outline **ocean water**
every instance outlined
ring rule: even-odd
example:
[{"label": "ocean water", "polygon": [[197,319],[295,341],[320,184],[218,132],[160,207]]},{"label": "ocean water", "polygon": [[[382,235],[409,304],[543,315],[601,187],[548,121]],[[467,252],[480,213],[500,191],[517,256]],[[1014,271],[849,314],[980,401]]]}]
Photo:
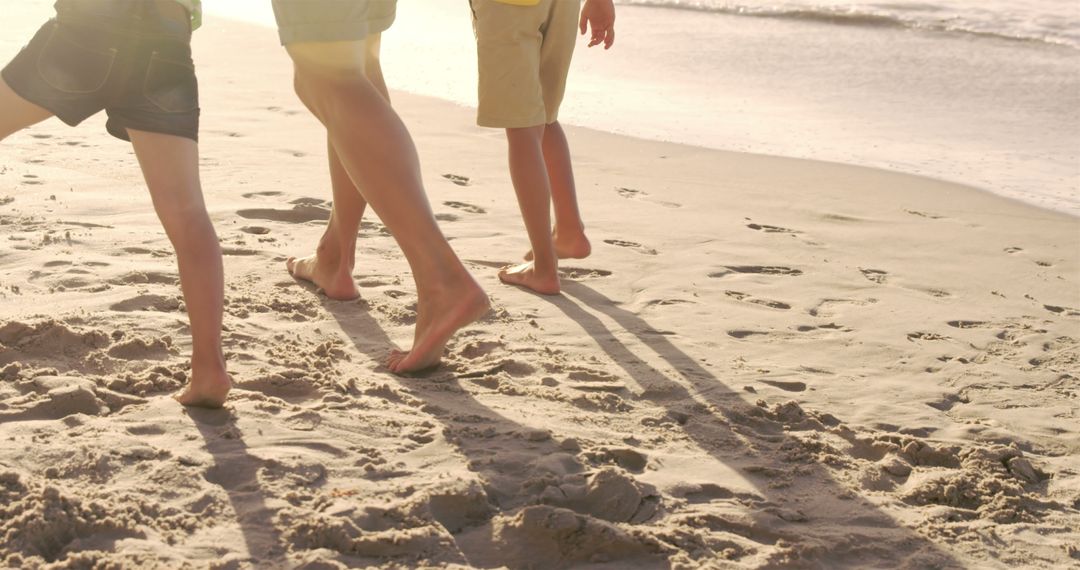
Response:
[{"label": "ocean water", "polygon": [[720,0],[618,0],[619,4],[671,8],[747,16],[785,18],[853,25],[895,27],[933,31],[973,34],[1007,39],[1036,41],[1080,47],[1080,2],[1073,0],[962,0],[867,2],[827,0],[774,0],[763,2]]},{"label": "ocean water", "polygon": [[[618,0],[617,43],[611,51],[579,45],[560,119],[565,123],[634,136],[721,149],[848,163],[918,174],[968,184],[1020,200],[1080,216],[1080,10],[1072,0],[965,0],[869,2],[774,0],[763,2],[716,0]],[[467,0],[400,0],[398,20],[383,38],[384,68],[391,88],[476,106],[475,49]],[[205,0],[209,26],[218,15],[274,26],[268,0]]]}]

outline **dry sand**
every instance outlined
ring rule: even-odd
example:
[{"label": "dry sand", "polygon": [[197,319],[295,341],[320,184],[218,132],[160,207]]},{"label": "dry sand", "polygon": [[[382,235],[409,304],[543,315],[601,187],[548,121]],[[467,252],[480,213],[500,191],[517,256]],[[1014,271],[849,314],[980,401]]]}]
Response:
[{"label": "dry sand", "polygon": [[[271,30],[212,21],[195,38],[203,92],[203,174],[207,199],[227,253],[226,351],[238,386],[224,411],[184,410],[167,396],[182,386],[190,343],[172,252],[152,212],[129,146],[106,137],[100,117],[75,130],[51,121],[0,144],[0,565],[18,568],[710,568],[1063,568],[1080,562],[1080,474],[1078,423],[1080,308],[1079,221],[961,186],[877,170],[706,150],[571,129],[581,196],[595,250],[591,259],[566,264],[565,296],[547,299],[497,284],[494,267],[519,259],[527,246],[505,167],[502,133],[474,128],[470,109],[399,93],[394,100],[418,142],[431,201],[447,235],[491,293],[496,311],[452,341],[444,367],[423,377],[397,378],[379,366],[391,344],[409,342],[415,295],[406,263],[375,217],[363,227],[357,272],[361,300],[331,302],[288,277],[282,261],[311,249],[329,212],[323,133],[290,92],[290,67]],[[5,61],[38,24],[47,2],[9,9],[0,51]]]}]

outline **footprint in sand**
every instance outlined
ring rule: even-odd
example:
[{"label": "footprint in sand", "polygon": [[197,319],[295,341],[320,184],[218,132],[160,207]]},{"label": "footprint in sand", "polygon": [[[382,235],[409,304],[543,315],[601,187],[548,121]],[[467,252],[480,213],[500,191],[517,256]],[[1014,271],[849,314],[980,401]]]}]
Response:
[{"label": "footprint in sand", "polygon": [[649,301],[646,306],[650,307],[657,306],[667,306],[681,304],[692,304],[695,302],[690,300],[680,299],[658,299]]},{"label": "footprint in sand", "polygon": [[242,194],[242,197],[250,199],[254,198],[263,197],[271,197],[280,196],[284,193],[277,191],[263,191],[259,192],[255,192],[247,193]]},{"label": "footprint in sand", "polygon": [[911,215],[936,220],[945,218],[945,216],[940,215],[932,213],[925,212],[913,210],[905,210],[905,212]]},{"label": "footprint in sand", "polygon": [[325,200],[319,198],[309,197],[301,197],[290,201],[289,204],[293,205],[308,206],[328,206],[331,204]]},{"label": "footprint in sand", "polygon": [[577,280],[582,280],[606,277],[613,275],[613,272],[601,269],[595,269],[572,267],[563,267],[559,269],[561,277]]},{"label": "footprint in sand", "polygon": [[1018,253],[1023,251],[1023,249],[1019,247],[1011,246],[1013,247],[1008,247],[1003,250],[1005,253],[1012,254]]},{"label": "footprint in sand", "polygon": [[327,221],[330,217],[330,210],[324,207],[307,205],[295,205],[291,210],[270,208],[254,209],[244,209],[237,211],[237,215],[247,219],[255,219],[287,223],[300,224],[315,221]]},{"label": "footprint in sand", "polygon": [[629,248],[639,252],[640,253],[648,255],[656,255],[658,254],[657,250],[642,245],[638,243],[629,241],[612,239],[605,239],[604,243],[620,247]]},{"label": "footprint in sand", "polygon": [[1080,309],[1076,309],[1068,307],[1048,305],[1044,305],[1044,308],[1049,311],[1056,314],[1063,314],[1069,316],[1080,316]]},{"label": "footprint in sand", "polygon": [[43,184],[43,181],[39,180],[37,176],[32,174],[25,174],[21,183],[25,185],[39,185]]},{"label": "footprint in sand", "polygon": [[447,201],[442,203],[449,207],[475,214],[482,214],[486,213],[486,210],[478,206],[456,201]]},{"label": "footprint in sand", "polygon": [[401,278],[396,276],[390,277],[379,277],[370,276],[366,277],[357,278],[357,285],[361,287],[371,288],[398,285],[401,285]]},{"label": "footprint in sand", "polygon": [[955,320],[946,322],[947,326],[948,325],[955,328],[965,329],[972,328],[978,328],[988,324],[987,322],[983,321]]},{"label": "footprint in sand", "polygon": [[[615,189],[619,196],[629,199],[640,199],[648,196],[648,193],[640,190],[622,187],[617,187]],[[663,207],[672,208],[680,208],[683,206],[679,203],[664,201],[655,201]]]},{"label": "footprint in sand", "polygon": [[750,229],[767,233],[780,233],[792,235],[796,235],[802,233],[800,231],[782,227],[755,223],[749,223],[746,227]]},{"label": "footprint in sand", "polygon": [[501,352],[505,345],[502,341],[472,341],[460,350],[459,354],[466,359],[473,360],[481,358],[497,352]]},{"label": "footprint in sand", "polygon": [[111,279],[107,282],[116,285],[157,284],[176,285],[179,281],[178,275],[169,273],[148,271],[133,271],[122,276]]},{"label": "footprint in sand", "polygon": [[836,323],[827,323],[829,324],[817,325],[799,325],[794,329],[802,333],[818,330],[839,330],[843,332],[852,332],[852,330]]},{"label": "footprint in sand", "polygon": [[741,339],[750,337],[755,336],[767,336],[771,334],[771,333],[763,331],[745,330],[740,329],[738,330],[733,330],[727,331],[727,334],[732,337],[737,339]]},{"label": "footprint in sand", "polygon": [[785,391],[792,392],[802,392],[806,390],[807,386],[804,382],[794,381],[784,381],[764,380],[760,380],[761,383],[778,388]]},{"label": "footprint in sand", "polygon": [[362,220],[360,226],[362,231],[378,233],[378,234],[386,236],[392,236],[391,232],[383,224]]},{"label": "footprint in sand", "polygon": [[32,134],[30,135],[32,138],[39,139],[48,139],[53,137],[53,135],[47,134]]},{"label": "footprint in sand", "polygon": [[726,295],[739,301],[781,310],[787,310],[791,309],[791,305],[783,302],[762,298],[757,298],[745,293],[730,290],[725,292]]},{"label": "footprint in sand", "polygon": [[14,197],[8,196],[3,196],[5,197],[0,197],[0,206],[6,205],[11,203],[14,201]]},{"label": "footprint in sand", "polygon": [[456,185],[461,186],[469,186],[471,182],[469,177],[450,173],[446,174],[443,174],[442,177]]},{"label": "footprint in sand", "polygon": [[460,220],[460,217],[454,214],[446,213],[435,214],[435,218],[437,221],[450,222],[455,222]]},{"label": "footprint in sand", "polygon": [[149,294],[144,294],[122,301],[115,303],[109,307],[111,311],[126,312],[149,311],[168,312],[178,311],[180,307],[180,301],[177,297]]},{"label": "footprint in sand", "polygon": [[844,222],[866,222],[864,219],[846,215],[830,213],[821,214],[821,218],[829,221]]},{"label": "footprint in sand", "polygon": [[271,230],[267,228],[259,226],[245,226],[240,229],[240,231],[246,233],[256,235],[264,235],[270,233]]},{"label": "footprint in sand", "polygon": [[859,270],[865,278],[875,283],[880,284],[886,283],[888,274],[886,271],[875,269],[859,268]]},{"label": "footprint in sand", "polygon": [[85,222],[67,221],[61,220],[56,222],[59,225],[66,225],[79,227],[92,229],[96,228],[105,229],[114,229],[114,226],[99,224],[89,222]]},{"label": "footprint in sand", "polygon": [[1052,267],[1053,263],[1048,261],[1044,261],[1038,260],[1040,261],[1035,261],[1035,264],[1041,267]]},{"label": "footprint in sand", "polygon": [[930,332],[914,332],[907,335],[907,339],[912,342],[919,340],[934,341],[944,341],[951,340],[950,337]]},{"label": "footprint in sand", "polygon": [[682,498],[692,504],[696,504],[707,503],[718,500],[728,500],[736,497],[737,495],[734,491],[716,484],[710,483],[694,484],[696,483],[679,483],[671,490],[671,494],[676,497]]},{"label": "footprint in sand", "polygon": [[272,106],[264,108],[269,111],[274,112],[290,116],[301,114],[301,111],[289,109],[284,109],[280,107],[276,106]]},{"label": "footprint in sand", "polygon": [[708,275],[712,278],[721,278],[733,273],[744,274],[757,274],[787,276],[799,276],[804,274],[801,270],[782,266],[724,266],[728,271],[715,272]]},{"label": "footprint in sand", "polygon": [[172,252],[165,250],[153,250],[148,248],[133,246],[129,247],[122,248],[122,252],[139,255],[150,255],[153,257],[168,257],[173,255]]},{"label": "footprint in sand", "polygon": [[832,317],[836,314],[832,307],[839,305],[867,306],[876,303],[878,299],[870,298],[865,300],[855,299],[824,299],[814,307],[807,311],[810,316],[826,318]]}]

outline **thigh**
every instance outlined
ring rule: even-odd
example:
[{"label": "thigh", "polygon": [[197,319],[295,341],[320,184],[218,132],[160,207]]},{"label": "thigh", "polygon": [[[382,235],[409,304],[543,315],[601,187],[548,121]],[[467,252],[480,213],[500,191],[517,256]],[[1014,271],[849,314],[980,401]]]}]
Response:
[{"label": "thigh", "polygon": [[4,81],[0,81],[0,140],[12,134],[46,119],[53,115],[50,111],[24,99],[14,92]]},{"label": "thigh", "polygon": [[289,45],[295,43],[357,41],[386,30],[393,24],[396,16],[396,0],[272,0],[273,7],[282,45]]},{"label": "thigh", "polygon": [[367,41],[362,40],[352,41],[318,42],[301,42],[291,43],[286,46],[287,51],[296,65],[306,71],[331,73],[336,74],[365,75],[369,58]]}]

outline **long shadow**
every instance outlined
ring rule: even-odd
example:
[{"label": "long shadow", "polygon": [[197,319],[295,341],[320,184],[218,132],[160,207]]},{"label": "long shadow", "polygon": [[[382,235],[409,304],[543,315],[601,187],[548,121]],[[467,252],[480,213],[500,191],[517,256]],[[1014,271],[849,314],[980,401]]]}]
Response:
[{"label": "long shadow", "polygon": [[[891,516],[867,502],[851,498],[851,492],[837,482],[823,466],[813,462],[793,460],[782,451],[800,443],[785,433],[781,423],[753,413],[755,408],[638,315],[619,307],[616,302],[583,284],[564,280],[562,297],[542,297],[579,324],[623,371],[645,389],[639,397],[666,409],[670,417],[679,418],[682,431],[717,460],[743,472],[765,499],[760,509],[751,516],[765,528],[778,529],[776,535],[747,533],[748,538],[775,543],[777,538],[810,546],[792,565],[825,563],[832,567],[893,567],[905,564],[931,568],[962,567],[956,559],[925,538],[898,524]],[[654,367],[618,339],[607,325],[589,310],[606,315],[677,372],[680,381]],[[720,415],[686,414],[686,407],[696,405],[703,405]],[[778,489],[789,488],[799,499],[799,504],[791,504]],[[783,476],[796,470],[800,469],[794,480],[782,480]],[[814,486],[806,490],[794,487],[809,480]],[[792,509],[806,511],[792,517]]]},{"label": "long shadow", "polygon": [[273,523],[273,512],[266,503],[266,493],[262,490],[257,476],[262,460],[250,454],[242,434],[236,424],[237,416],[229,409],[206,410],[189,407],[186,411],[203,438],[207,449],[214,459],[214,465],[207,471],[206,479],[226,491],[242,533],[250,560],[259,568],[280,568],[285,562],[285,548],[281,534]]},{"label": "long shadow", "polygon": [[[460,383],[457,377],[443,370],[434,370],[426,373],[400,379],[401,385],[423,399],[427,405],[423,410],[451,428],[462,424],[481,425],[490,433],[490,427],[498,434],[524,434],[533,430],[504,416],[477,400]],[[462,443],[457,446],[470,460],[486,481],[489,497],[499,510],[510,510],[520,506],[517,490],[521,482],[536,474],[527,468],[529,460],[560,452],[555,441],[529,441],[518,450],[522,454],[518,462],[524,468],[518,472],[499,470],[486,466],[496,450],[490,449],[478,449]],[[385,359],[387,347],[394,345],[379,324],[369,313],[353,304],[345,304],[324,300],[324,308],[333,315],[339,326],[350,338],[358,350],[379,362]]]},{"label": "long shadow", "polygon": [[[579,474],[590,470],[578,457],[562,448],[556,438],[537,438],[528,436],[536,431],[502,415],[479,401],[461,385],[455,374],[444,367],[428,373],[402,378],[399,383],[426,403],[422,410],[436,419],[451,431],[450,440],[469,462],[469,468],[479,476],[489,501],[497,512],[504,513],[539,502],[538,496],[525,490],[529,482],[537,477],[536,465],[540,460],[558,458],[566,474]],[[366,310],[355,303],[342,303],[323,299],[323,306],[335,319],[360,352],[381,363],[388,349],[393,344],[379,324]],[[471,565],[479,567],[539,568],[552,567],[542,561],[523,559],[521,552],[502,553],[485,543],[489,536],[477,542],[470,540],[458,542],[458,546]],[[652,568],[670,568],[668,561],[657,558]],[[451,525],[446,528],[457,537],[462,528]],[[473,526],[485,521],[472,520]]]}]

